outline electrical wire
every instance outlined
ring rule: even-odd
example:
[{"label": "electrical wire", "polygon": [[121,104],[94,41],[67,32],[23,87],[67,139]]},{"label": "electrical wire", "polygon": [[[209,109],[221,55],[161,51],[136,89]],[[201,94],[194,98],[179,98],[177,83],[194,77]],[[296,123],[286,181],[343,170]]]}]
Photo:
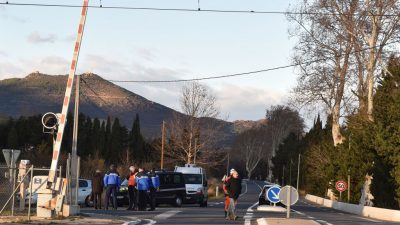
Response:
[{"label": "electrical wire", "polygon": [[[266,72],[283,69],[289,68],[302,65],[310,64],[335,58],[336,56],[334,57],[326,57],[318,59],[312,60],[307,61],[299,63],[295,63],[283,66],[276,67],[264,69],[253,71],[223,75],[205,77],[188,79],[163,80],[106,80],[113,83],[175,83],[186,82],[199,81],[225,78],[241,76],[255,75],[261,73]],[[396,41],[392,41],[394,42],[389,42],[385,44],[375,46],[366,48],[357,51],[353,51],[349,54],[354,54],[354,53],[366,51],[374,48],[381,47],[397,43]]]},{"label": "electrical wire", "polygon": [[[188,12],[199,12],[222,13],[236,13],[259,14],[269,14],[292,15],[329,15],[333,16],[344,15],[360,15],[358,14],[336,13],[330,13],[308,12],[294,12],[286,11],[288,12],[278,11],[268,11],[246,10],[233,10],[211,9],[203,9],[197,8],[199,9],[181,8],[169,8],[147,7],[139,7],[117,6],[91,5],[88,5],[87,8],[104,9],[132,10],[158,11],[165,11]],[[12,3],[7,1],[0,3],[0,5],[23,6],[46,7],[52,7],[73,8],[82,8],[82,5],[60,4],[54,4],[32,3]],[[400,16],[400,14],[374,14],[374,16],[391,17],[396,17]]]}]

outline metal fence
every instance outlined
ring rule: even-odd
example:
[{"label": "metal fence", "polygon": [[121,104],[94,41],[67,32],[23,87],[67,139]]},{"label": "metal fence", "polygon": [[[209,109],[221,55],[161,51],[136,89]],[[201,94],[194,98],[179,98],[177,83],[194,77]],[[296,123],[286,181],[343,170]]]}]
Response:
[{"label": "metal fence", "polygon": [[[47,176],[49,172],[49,168],[37,168],[33,165],[24,172],[26,172],[22,177],[20,173],[19,168],[13,168],[3,164],[0,164],[0,216],[26,216],[29,221],[31,215],[35,214],[36,210],[36,202],[37,198],[35,193],[32,189],[33,178],[36,176]],[[60,178],[62,175],[62,169],[61,165],[57,171]],[[21,193],[24,193],[20,190],[25,190],[25,199],[26,200],[22,201]],[[29,193],[33,193],[32,195]]]}]

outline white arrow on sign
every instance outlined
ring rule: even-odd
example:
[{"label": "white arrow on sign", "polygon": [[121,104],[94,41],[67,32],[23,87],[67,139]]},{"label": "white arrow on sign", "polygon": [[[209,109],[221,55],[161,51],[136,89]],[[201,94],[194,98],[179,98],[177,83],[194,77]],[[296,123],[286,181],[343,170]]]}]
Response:
[{"label": "white arrow on sign", "polygon": [[273,195],[273,198],[278,199],[279,199],[279,195],[272,190],[271,191]]}]

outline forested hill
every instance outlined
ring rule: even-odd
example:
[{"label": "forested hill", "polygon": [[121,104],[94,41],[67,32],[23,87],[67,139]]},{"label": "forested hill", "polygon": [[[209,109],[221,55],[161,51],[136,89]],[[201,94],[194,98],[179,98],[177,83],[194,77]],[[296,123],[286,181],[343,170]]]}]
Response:
[{"label": "forested hill", "polygon": [[[131,128],[136,112],[140,117],[142,132],[146,138],[151,138],[159,135],[161,128],[162,121],[170,119],[174,113],[179,113],[170,108],[149,100],[112,83],[105,80],[97,75],[88,73],[82,75],[80,93],[80,112],[92,117],[106,120],[108,116],[114,117],[118,117],[125,127]],[[67,75],[47,75],[36,72],[30,74],[24,78],[16,78],[0,80],[0,113],[2,117],[9,116],[16,118],[22,116],[28,116],[46,113],[47,112],[60,112],[65,91]],[[72,98],[69,112],[73,112],[74,96]],[[75,91],[73,89],[73,96]]]}]

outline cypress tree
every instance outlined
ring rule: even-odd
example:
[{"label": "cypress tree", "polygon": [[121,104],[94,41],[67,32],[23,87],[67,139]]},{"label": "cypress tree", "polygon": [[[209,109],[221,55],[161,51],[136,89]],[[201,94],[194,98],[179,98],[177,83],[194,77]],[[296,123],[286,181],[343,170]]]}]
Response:
[{"label": "cypress tree", "polygon": [[145,155],[146,157],[145,150],[145,143],[142,135],[140,129],[140,123],[139,116],[140,115],[136,114],[129,137],[130,141],[130,146],[129,148],[132,153],[132,157],[134,161],[141,162],[145,160]]},{"label": "cypress tree", "polygon": [[[390,171],[390,177],[386,178],[389,185],[391,181],[396,191],[395,198],[397,202],[396,208],[400,208],[400,127],[400,58],[392,56],[389,61],[388,66],[389,73],[384,74],[383,79],[379,84],[375,96],[374,105],[375,144],[377,152],[384,160],[382,167],[387,167]],[[388,202],[389,206],[392,203]]]}]

